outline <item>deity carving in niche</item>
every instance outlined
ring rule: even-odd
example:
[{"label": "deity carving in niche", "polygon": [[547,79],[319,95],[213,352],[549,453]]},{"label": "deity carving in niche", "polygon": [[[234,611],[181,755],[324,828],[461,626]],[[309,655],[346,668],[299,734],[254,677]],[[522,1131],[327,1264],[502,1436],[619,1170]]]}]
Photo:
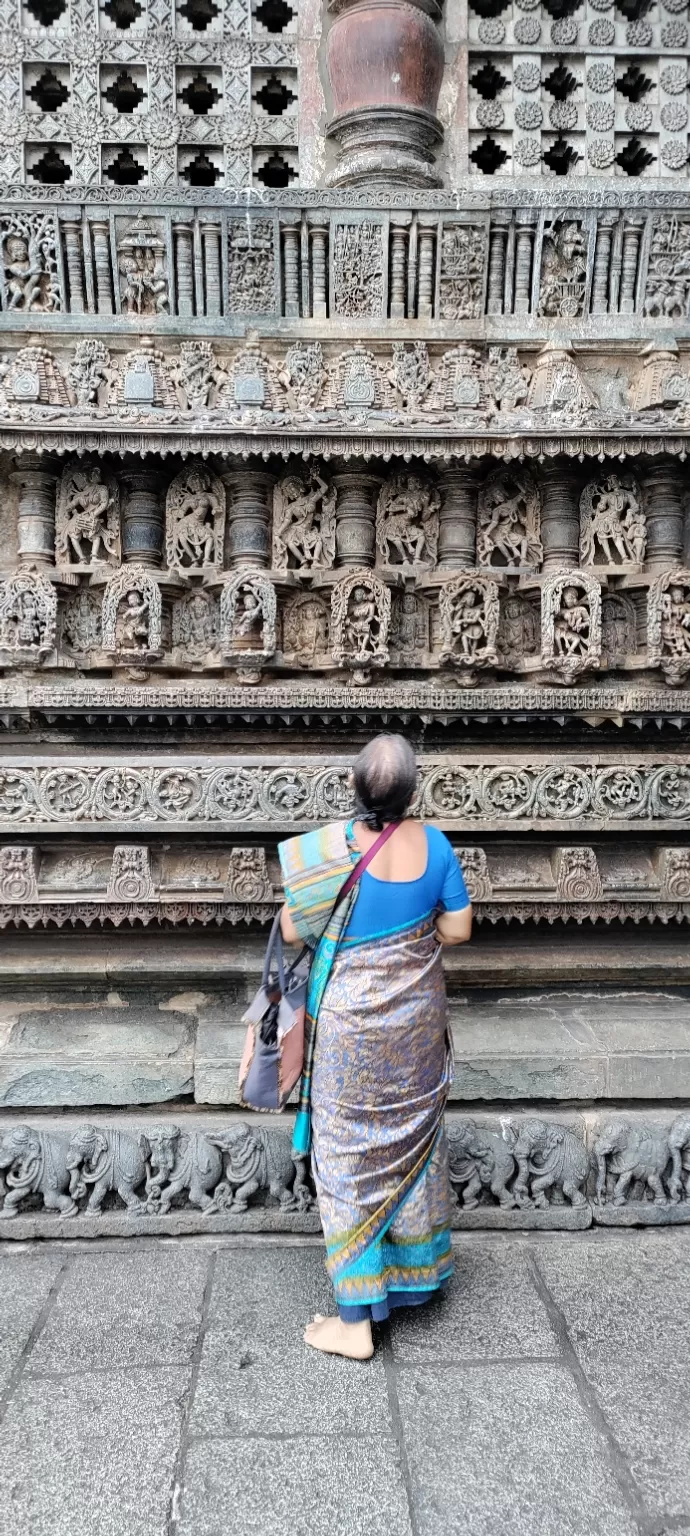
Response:
[{"label": "deity carving in niche", "polygon": [[301,593],[285,609],[283,620],[283,653],[288,656],[293,655],[304,665],[318,658],[327,656],[329,649],[329,614],[325,602],[319,596],[309,593]]},{"label": "deity carving in niche", "polygon": [[576,318],[583,314],[586,285],[587,263],[587,243],[581,227],[574,221],[566,222],[555,220],[545,228],[543,243],[541,277],[538,314],[550,317]]},{"label": "deity carving in niche", "polygon": [[404,410],[418,411],[424,408],[424,402],[433,382],[433,377],[426,342],[414,342],[410,348],[403,342],[394,341],[392,345],[393,363],[388,373],[388,380],[399,399]]},{"label": "deity carving in niche", "polygon": [[256,571],[240,570],[224,584],[221,596],[220,615],[221,648],[224,655],[230,657],[237,656],[248,660],[271,656],[276,650],[276,618],[277,610],[275,589],[268,579]]},{"label": "deity carving in niche", "polygon": [[329,569],[334,565],[336,524],[335,516],[336,492],[323,477],[315,464],[305,471],[287,475],[275,486],[273,504],[273,565],[276,570],[292,569],[303,572],[320,569]]},{"label": "deity carving in niche", "polygon": [[172,615],[172,644],[174,649],[183,653],[184,657],[190,664],[199,663],[207,658],[212,658],[218,650],[219,619],[218,604],[209,593],[196,590],[188,594],[174,604]]},{"label": "deity carving in niche", "polygon": [[286,355],[284,366],[279,375],[280,381],[288,392],[292,407],[295,411],[313,410],[318,406],[327,376],[327,371],[320,341],[312,344],[298,343],[289,349]]},{"label": "deity carving in niche", "polygon": [[672,684],[680,683],[690,672],[690,571],[677,569],[662,574],[649,589],[647,625],[649,661],[653,665],[660,666],[667,681]]},{"label": "deity carving in niche", "polygon": [[52,583],[41,573],[26,572],[15,575],[0,583],[0,650],[10,653],[23,661],[38,661],[55,647],[57,608],[55,589]]},{"label": "deity carving in niche", "polygon": [[503,662],[512,666],[523,658],[534,656],[538,653],[540,645],[540,623],[538,613],[529,601],[517,593],[509,593],[501,607],[497,644],[498,654]]},{"label": "deity carving in niche", "polygon": [[3,308],[23,313],[40,312],[48,313],[61,309],[57,264],[57,247],[54,215],[17,212],[4,217],[0,228],[0,244],[3,272]]},{"label": "deity carving in niche", "polygon": [[101,468],[97,465],[84,468],[70,465],[62,474],[57,498],[56,513],[55,554],[57,565],[85,569],[100,565],[118,565],[120,556],[119,499],[117,482],[113,479],[103,481]]},{"label": "deity carving in niche", "polygon": [[499,595],[496,583],[481,577],[459,576],[445,583],[440,590],[439,602],[441,626],[441,660],[463,667],[495,665],[497,659],[496,650],[499,619]]},{"label": "deity carving in niche", "polygon": [[113,366],[108,348],[98,338],[84,338],[76,344],[73,358],[69,365],[68,372],[69,381],[75,393],[76,403],[80,406],[94,406],[102,408],[108,405],[112,392],[116,395],[119,382],[118,370]]},{"label": "deity carving in niche", "polygon": [[534,410],[545,410],[557,414],[567,412],[569,420],[574,423],[584,418],[599,405],[596,394],[582,374],[569,349],[558,342],[547,342],[538,354],[528,388],[527,407]]},{"label": "deity carving in niche", "polygon": [[89,651],[101,648],[101,601],[98,593],[87,588],[81,588],[68,600],[64,607],[61,626],[61,644],[67,651],[77,655],[86,655]]},{"label": "deity carving in niche", "polygon": [[501,469],[493,472],[479,492],[477,535],[477,563],[482,566],[525,567],[540,567],[543,555],[540,533],[540,499],[538,490],[529,472],[523,468]]},{"label": "deity carving in niche", "polygon": [[435,408],[448,411],[478,411],[486,414],[488,404],[487,383],[482,355],[478,347],[463,343],[443,353],[436,373],[433,394]]},{"label": "deity carving in niche", "polygon": [[504,411],[514,411],[526,400],[530,377],[529,370],[521,364],[516,347],[502,347],[494,346],[488,348],[488,378],[490,395],[497,409]]},{"label": "deity carving in niche", "polygon": [[431,569],[436,565],[439,529],[440,496],[437,488],[426,483],[415,473],[402,473],[394,476],[381,487],[378,500],[376,522],[376,541],[378,557],[383,565]]},{"label": "deity carving in niche", "polygon": [[159,653],[161,648],[162,610],[161,592],[157,582],[144,567],[133,564],[123,567],[108,583],[104,593],[102,613],[102,642],[104,650],[116,654],[142,657]]},{"label": "deity carving in niche", "polygon": [[222,482],[205,467],[193,466],[182,471],[169,486],[166,498],[166,557],[169,568],[187,573],[191,571],[201,572],[205,569],[220,569],[222,565],[225,521],[225,492]]},{"label": "deity carving in niche", "polygon": [[608,593],[602,597],[602,652],[609,665],[620,664],[637,650],[635,609],[630,599],[619,593]]},{"label": "deity carving in niche", "polygon": [[164,236],[142,218],[132,225],[118,242],[117,251],[121,306],[123,314],[141,316],[156,316],[169,311],[169,297],[166,264],[166,246]]},{"label": "deity carving in niche", "polygon": [[601,589],[597,580],[581,572],[555,574],[545,582],[542,588],[542,659],[544,666],[557,671],[565,682],[570,682],[581,672],[599,663],[601,650]]},{"label": "deity carving in niche", "polygon": [[632,477],[621,478],[614,473],[600,480],[590,482],[583,491],[580,500],[580,561],[582,566],[599,565],[614,568],[623,565],[643,565],[646,546],[646,521],[638,488]]},{"label": "deity carving in niche", "polygon": [[332,609],[333,657],[336,663],[363,670],[376,666],[384,666],[388,660],[388,639],[391,611],[391,593],[380,577],[365,571],[355,571],[333,588],[331,600]]},{"label": "deity carving in niche", "polygon": [[398,592],[393,599],[390,640],[391,652],[395,652],[397,661],[409,665],[418,665],[422,662],[429,647],[429,614],[427,604],[414,592]]},{"label": "deity carving in niche", "polygon": [[180,343],[179,356],[168,363],[168,377],[175,391],[178,405],[183,409],[200,410],[215,404],[215,395],[218,387],[227,381],[225,370],[217,363],[211,343],[200,340],[191,340]]}]

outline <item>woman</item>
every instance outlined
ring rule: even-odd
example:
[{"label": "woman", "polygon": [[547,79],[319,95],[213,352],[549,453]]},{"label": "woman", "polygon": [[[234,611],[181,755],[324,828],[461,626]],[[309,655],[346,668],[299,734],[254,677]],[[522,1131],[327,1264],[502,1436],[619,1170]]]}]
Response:
[{"label": "woman", "polygon": [[[459,864],[445,835],[408,815],[418,779],[414,753],[403,737],[382,734],[363,749],[354,766],[356,818],[289,841],[279,847],[287,897],[280,921],[284,940],[317,939],[307,1001],[307,1044],[294,1148],[304,1154],[312,1143],[313,1168],[339,1316],[315,1319],[306,1329],[305,1342],[320,1350],[366,1360],[373,1352],[371,1322],[386,1319],[392,1307],[422,1303],[447,1282],[452,1271],[447,1151],[442,1119],[452,1072],[440,945],[463,943],[471,936],[471,909]],[[345,898],[331,910],[346,877],[376,844],[378,850]]]}]

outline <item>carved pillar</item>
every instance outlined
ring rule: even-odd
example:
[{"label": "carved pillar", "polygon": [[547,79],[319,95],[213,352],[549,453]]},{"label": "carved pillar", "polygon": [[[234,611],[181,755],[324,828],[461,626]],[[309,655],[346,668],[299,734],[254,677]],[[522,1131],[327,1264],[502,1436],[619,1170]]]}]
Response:
[{"label": "carved pillar", "polygon": [[274,476],[266,471],[243,468],[227,470],[222,475],[227,494],[226,541],[226,564],[233,567],[244,565],[267,567],[270,563],[270,529]]},{"label": "carved pillar", "polygon": [[646,563],[649,568],[656,569],[679,564],[683,557],[683,468],[672,461],[663,461],[653,464],[640,475],[643,492],[647,524],[647,544]]},{"label": "carved pillar", "polygon": [[618,213],[604,213],[599,214],[593,272],[591,309],[593,314],[603,314],[609,311],[609,280],[612,237],[612,233],[618,218]]},{"label": "carved pillar", "polygon": [[332,0],[331,9],[337,12],[328,34],[327,61],[333,100],[333,117],[326,131],[337,147],[337,164],[329,179],[333,185],[358,185],[393,181],[414,186],[437,186],[442,184],[433,160],[443,132],[435,112],[443,73],[444,54],[436,21],[441,15],[435,0],[346,0],[344,5]]},{"label": "carved pillar", "polygon": [[192,316],[194,312],[193,230],[190,223],[182,221],[174,221],[173,228],[175,255],[177,302],[177,313],[181,316]]},{"label": "carved pillar", "polygon": [[375,527],[376,505],[382,479],[381,475],[354,466],[340,464],[336,466],[337,472],[332,475],[332,482],[337,492],[336,515],[336,564],[341,567],[361,567],[374,565],[375,559]]},{"label": "carved pillar", "polygon": [[510,225],[510,214],[495,212],[491,216],[487,309],[488,314],[499,314],[503,313],[505,264],[507,235]]},{"label": "carved pillar", "polygon": [[448,569],[466,569],[475,566],[477,502],[478,496],[479,475],[476,467],[460,463],[438,470],[438,481],[441,499],[438,556],[438,567]]},{"label": "carved pillar", "polygon": [[517,211],[515,221],[516,235],[514,314],[526,314],[530,311],[534,226],[536,215],[534,210],[525,209]]},{"label": "carved pillar", "polygon": [[69,306],[71,314],[83,314],[85,309],[84,282],[82,256],[82,227],[78,220],[63,221],[62,227],[64,232],[66,263],[69,288]]},{"label": "carved pillar", "polygon": [[145,565],[160,566],[162,561],[164,526],[164,512],[159,475],[150,471],[136,469],[122,473],[122,482],[124,491],[122,529],[122,551],[123,563],[139,562]]},{"label": "carved pillar", "polygon": [[327,315],[327,238],[328,232],[327,225],[309,220],[311,247],[311,269],[312,319],[324,319]]},{"label": "carved pillar", "polygon": [[420,215],[418,229],[419,250],[418,261],[418,286],[417,319],[430,319],[433,313],[435,240],[438,223],[436,218],[425,219]]},{"label": "carved pillar", "polygon": [[626,215],[624,228],[620,288],[620,312],[632,314],[635,308],[635,293],[641,232],[645,221],[645,215],[631,213]]},{"label": "carved pillar", "polygon": [[97,310],[99,314],[113,314],[113,297],[111,275],[111,258],[109,234],[109,226],[107,221],[93,221],[91,226],[92,232],[96,287]]},{"label": "carved pillar", "polygon": [[283,249],[284,302],[284,313],[286,317],[300,317],[300,263],[299,259],[300,245],[299,215],[295,215],[295,221],[285,223],[282,229]]},{"label": "carved pillar", "polygon": [[204,267],[205,297],[205,313],[209,316],[218,316],[222,313],[221,295],[220,225],[210,222],[201,224],[201,231]]},{"label": "carved pillar", "polygon": [[394,215],[391,220],[390,241],[391,254],[390,279],[390,318],[395,319],[404,319],[406,314],[406,284],[409,228],[411,221],[411,215]]},{"label": "carved pillar", "polygon": [[17,467],[10,477],[19,489],[18,514],[18,552],[20,564],[31,569],[41,568],[54,565],[56,484],[57,475],[52,468],[49,460],[38,454],[25,454],[17,462]]},{"label": "carved pillar", "polygon": [[577,568],[579,561],[579,530],[580,516],[579,509],[580,483],[571,465],[557,462],[542,465],[539,474],[542,501],[541,526],[544,555],[543,570]]}]

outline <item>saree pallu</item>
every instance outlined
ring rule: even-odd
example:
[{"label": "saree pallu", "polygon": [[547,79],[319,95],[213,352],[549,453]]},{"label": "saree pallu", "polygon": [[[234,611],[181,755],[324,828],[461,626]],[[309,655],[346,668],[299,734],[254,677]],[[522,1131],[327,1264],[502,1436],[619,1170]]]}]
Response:
[{"label": "saree pallu", "polygon": [[430,918],[411,928],[361,943],[340,942],[318,1013],[311,1090],[313,1164],[327,1248],[327,1265],[342,1318],[347,1321],[386,1317],[390,1307],[427,1300],[452,1274],[448,1164],[443,1115],[451,1076],[445,989],[439,950]]}]

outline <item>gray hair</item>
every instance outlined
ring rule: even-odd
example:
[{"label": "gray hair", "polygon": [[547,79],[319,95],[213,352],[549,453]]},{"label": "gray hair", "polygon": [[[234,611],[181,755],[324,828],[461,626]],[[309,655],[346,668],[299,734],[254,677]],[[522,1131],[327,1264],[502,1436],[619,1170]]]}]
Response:
[{"label": "gray hair", "polygon": [[356,759],[353,770],[357,817],[373,830],[380,831],[386,823],[402,819],[408,810],[416,789],[417,781],[417,767],[415,753],[409,742],[402,735],[380,734],[367,744]]}]

